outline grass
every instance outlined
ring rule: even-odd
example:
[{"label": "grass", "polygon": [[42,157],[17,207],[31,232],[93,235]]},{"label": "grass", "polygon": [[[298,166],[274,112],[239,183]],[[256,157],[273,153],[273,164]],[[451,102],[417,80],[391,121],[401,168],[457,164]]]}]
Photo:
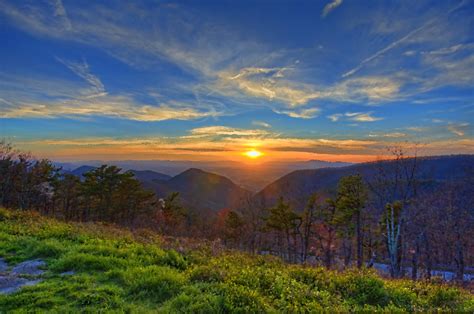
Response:
[{"label": "grass", "polygon": [[[291,313],[324,312],[414,312],[446,311],[451,312],[474,312],[474,297],[467,292],[452,286],[405,280],[385,280],[368,270],[351,270],[341,273],[331,272],[321,268],[312,268],[285,264],[276,258],[259,256],[250,256],[242,253],[228,252],[215,255],[210,253],[211,249],[202,246],[181,254],[171,249],[166,249],[162,238],[150,232],[134,233],[114,227],[97,224],[64,223],[29,212],[16,212],[0,209],[0,256],[12,264],[39,257],[45,260],[48,266],[42,282],[34,286],[26,287],[12,295],[0,295],[0,312],[120,312],[145,313],[149,312],[176,313],[266,313],[287,312]],[[74,271],[74,275],[62,276],[65,271]]]}]

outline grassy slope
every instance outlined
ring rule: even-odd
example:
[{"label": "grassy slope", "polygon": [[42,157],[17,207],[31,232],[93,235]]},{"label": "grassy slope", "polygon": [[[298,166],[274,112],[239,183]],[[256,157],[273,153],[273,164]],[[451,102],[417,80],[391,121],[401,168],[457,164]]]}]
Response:
[{"label": "grassy slope", "polygon": [[[468,293],[452,287],[405,280],[383,280],[369,271],[350,271],[338,274],[321,269],[284,265],[279,260],[268,257],[254,257],[236,253],[228,253],[212,256],[207,249],[201,248],[182,255],[172,250],[160,249],[161,238],[150,234],[133,235],[126,231],[97,224],[67,224],[30,213],[17,213],[0,209],[0,256],[12,264],[31,258],[43,258],[49,266],[44,281],[35,286],[27,287],[12,295],[0,295],[0,312],[39,310],[51,312],[74,312],[79,310],[89,312],[192,312],[196,313],[233,312],[313,312],[325,309],[329,311],[368,310],[392,311],[396,310],[423,311],[439,309],[474,312],[474,297]],[[60,272],[75,270],[75,275],[61,277]]]}]

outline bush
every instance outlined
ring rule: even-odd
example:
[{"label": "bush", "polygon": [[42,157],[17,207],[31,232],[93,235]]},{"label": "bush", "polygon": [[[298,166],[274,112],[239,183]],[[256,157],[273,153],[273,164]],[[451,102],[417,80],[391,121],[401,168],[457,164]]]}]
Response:
[{"label": "bush", "polygon": [[211,293],[202,291],[196,288],[194,288],[180,294],[176,297],[168,301],[162,309],[160,309],[160,312],[167,313],[196,313],[200,314],[223,313],[225,312],[224,297]]},{"label": "bush", "polygon": [[100,272],[111,270],[117,268],[125,268],[127,264],[127,260],[111,256],[104,256],[87,254],[83,253],[71,252],[59,258],[56,262],[52,264],[51,268],[53,271],[60,272],[69,271],[73,270],[79,272],[86,272],[91,273],[99,271]]},{"label": "bush", "polygon": [[384,306],[388,304],[388,295],[382,280],[372,273],[365,271],[352,270],[334,277],[335,287],[335,291],[340,294],[343,298],[348,299],[356,305],[375,305]]},{"label": "bush", "polygon": [[263,313],[267,312],[271,309],[269,305],[257,291],[247,288],[248,287],[232,284],[231,284],[217,286],[220,292],[224,299],[224,306],[225,312],[236,313]]},{"label": "bush", "polygon": [[189,278],[191,282],[221,282],[224,280],[224,276],[221,270],[211,266],[199,266],[191,270],[189,277]]},{"label": "bush", "polygon": [[160,303],[178,294],[183,286],[185,281],[184,276],[172,268],[160,266],[149,266],[145,267],[137,267],[111,273],[109,278],[115,277],[118,283],[126,287],[129,296],[133,299],[149,299],[154,302]]}]

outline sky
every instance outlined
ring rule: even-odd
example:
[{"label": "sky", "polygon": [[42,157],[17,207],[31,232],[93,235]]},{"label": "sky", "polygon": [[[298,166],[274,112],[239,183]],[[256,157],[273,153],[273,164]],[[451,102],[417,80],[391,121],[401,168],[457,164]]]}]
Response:
[{"label": "sky", "polygon": [[0,0],[0,137],[38,156],[61,160],[151,160],[245,160],[244,151],[255,150],[263,153],[262,160],[303,160],[314,159],[358,162],[377,159],[392,145],[418,145],[420,154],[427,155],[474,153],[474,0],[439,1],[359,1],[337,0],[313,1],[251,0],[233,1],[134,1]]}]

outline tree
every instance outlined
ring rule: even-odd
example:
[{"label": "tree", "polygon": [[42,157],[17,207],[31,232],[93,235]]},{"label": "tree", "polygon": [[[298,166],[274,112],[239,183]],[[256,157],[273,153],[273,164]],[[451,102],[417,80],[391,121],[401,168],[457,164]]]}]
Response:
[{"label": "tree", "polygon": [[[277,232],[279,242],[282,235],[286,241],[287,254],[288,260],[292,261],[294,256],[293,252],[292,237],[294,241],[295,232],[301,223],[301,217],[295,213],[291,207],[290,204],[285,202],[281,196],[276,205],[268,210],[268,215],[265,219],[267,229]],[[281,242],[280,244],[280,253],[281,251]]]},{"label": "tree", "polygon": [[238,244],[241,236],[241,230],[244,225],[244,222],[241,217],[237,212],[231,210],[227,212],[224,223],[224,235],[227,241],[228,240],[232,241],[237,244]]},{"label": "tree", "polygon": [[337,202],[332,199],[326,199],[326,206],[320,208],[317,217],[320,226],[318,236],[324,256],[324,263],[326,268],[330,269],[332,265],[335,238],[337,229],[336,213],[337,207]]},{"label": "tree", "polygon": [[414,152],[411,156],[407,156],[406,151],[401,147],[394,147],[388,149],[392,156],[392,160],[379,163],[378,173],[374,175],[374,179],[369,183],[369,187],[377,199],[378,206],[383,207],[383,228],[386,241],[387,252],[389,256],[391,273],[391,277],[399,277],[401,273],[402,245],[405,217],[410,208],[413,200],[417,196],[418,175],[418,163],[416,147],[415,145]]},{"label": "tree", "polygon": [[85,204],[83,215],[84,221],[89,219],[124,223],[131,224],[134,218],[138,217],[144,210],[151,210],[152,208],[154,193],[143,189],[140,182],[135,179],[132,172],[121,173],[121,169],[115,166],[102,165],[101,167],[90,171],[84,174],[85,180],[81,185],[82,189],[81,193],[84,195]]},{"label": "tree", "polygon": [[310,196],[310,197],[305,208],[301,217],[301,229],[300,233],[301,241],[301,260],[303,263],[306,261],[308,254],[310,243],[311,238],[313,233],[312,229],[315,218],[315,212],[317,205],[317,194],[315,193]]},{"label": "tree", "polygon": [[187,210],[180,204],[179,199],[179,192],[172,192],[166,198],[158,199],[159,208],[157,216],[157,219],[160,230],[164,233],[169,234],[175,234],[186,221],[189,214]]},{"label": "tree", "polygon": [[337,197],[337,203],[338,219],[340,223],[354,224],[356,231],[357,255],[357,266],[362,268],[363,258],[363,245],[362,222],[362,211],[365,206],[367,198],[367,190],[362,178],[360,175],[345,176],[339,181]]}]

